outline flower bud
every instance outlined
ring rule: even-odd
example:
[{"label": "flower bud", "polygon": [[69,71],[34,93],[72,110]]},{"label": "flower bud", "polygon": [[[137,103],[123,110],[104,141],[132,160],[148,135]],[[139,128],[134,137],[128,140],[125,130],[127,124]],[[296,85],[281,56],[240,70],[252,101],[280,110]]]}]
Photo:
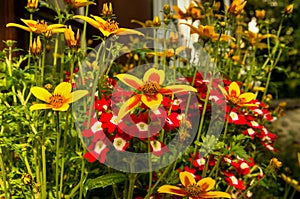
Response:
[{"label": "flower bud", "polygon": [[294,8],[294,4],[292,4],[288,5],[285,9],[285,13],[287,14],[291,14],[292,13]]},{"label": "flower bud", "polygon": [[163,11],[165,15],[169,15],[171,10],[170,7],[170,5],[169,4],[165,4],[163,8]]},{"label": "flower bud", "polygon": [[159,17],[157,16],[155,16],[153,20],[153,25],[154,27],[158,27],[161,26],[161,22]]}]

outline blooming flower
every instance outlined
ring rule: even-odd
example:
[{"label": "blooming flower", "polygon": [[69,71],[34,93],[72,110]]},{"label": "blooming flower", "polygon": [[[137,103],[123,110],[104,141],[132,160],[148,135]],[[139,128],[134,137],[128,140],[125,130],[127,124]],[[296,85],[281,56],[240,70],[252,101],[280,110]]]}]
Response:
[{"label": "blooming flower", "polygon": [[228,193],[219,191],[210,191],[214,186],[216,181],[209,177],[201,179],[200,181],[196,182],[193,175],[191,173],[187,172],[180,172],[180,180],[184,188],[179,187],[171,185],[165,185],[161,186],[158,190],[159,193],[167,193],[176,195],[181,196],[187,196],[191,199],[210,198],[222,197],[227,198],[231,198],[231,197]]},{"label": "blooming flower", "polygon": [[198,34],[200,38],[201,38],[205,41],[209,40],[210,38],[212,41],[216,41],[218,40],[223,41],[236,40],[232,37],[224,34],[221,34],[215,33],[214,28],[213,26],[203,25],[199,25],[199,27],[198,28],[190,24],[185,23],[181,23],[190,27],[191,29],[190,33],[193,34]]},{"label": "blooming flower", "polygon": [[31,89],[31,93],[37,98],[41,100],[46,102],[48,104],[33,104],[30,108],[31,111],[35,110],[44,109],[51,109],[55,111],[65,111],[69,108],[69,104],[74,102],[87,95],[88,91],[84,90],[78,90],[71,93],[72,86],[71,84],[66,82],[62,82],[57,86],[52,94],[47,90],[45,88],[39,87],[32,87]]},{"label": "blooming flower", "polygon": [[255,94],[250,92],[244,93],[241,94],[240,88],[236,82],[232,82],[229,86],[228,93],[223,87],[219,86],[219,87],[224,95],[228,101],[235,105],[242,106],[258,106],[255,104],[250,102],[255,99]]},{"label": "blooming flower", "polygon": [[26,26],[14,23],[9,23],[5,26],[8,27],[15,27],[20,28],[26,31],[33,32],[38,34],[42,34],[46,36],[47,37],[51,37],[53,33],[54,34],[62,32],[64,32],[65,28],[64,29],[65,25],[61,24],[53,24],[49,25],[43,20],[39,21],[38,19],[37,21],[31,20],[21,19],[22,22],[26,24]]},{"label": "blooming flower", "polygon": [[133,34],[144,35],[140,32],[135,30],[124,28],[119,28],[118,23],[112,20],[107,20],[107,21],[102,18],[98,16],[91,15],[92,18],[84,16],[78,15],[73,16],[74,19],[81,19],[85,21],[94,27],[100,30],[102,34],[106,37],[110,36],[112,34]]},{"label": "blooming flower", "polygon": [[73,8],[77,8],[82,7],[93,4],[94,5],[95,5],[97,4],[91,1],[85,0],[65,0],[65,2]]},{"label": "blooming flower", "polygon": [[147,107],[153,110],[157,110],[157,109],[161,103],[163,98],[163,94],[167,94],[178,93],[187,91],[191,91],[196,92],[197,90],[191,86],[187,85],[173,85],[164,87],[160,87],[164,81],[165,77],[165,73],[163,70],[159,70],[152,68],[146,71],[142,80],[132,75],[126,74],[119,74],[115,76],[124,83],[132,88],[138,90],[141,94],[136,94],[125,102],[123,104],[120,108],[118,115],[118,121],[122,118],[129,112],[135,108],[139,103],[140,101],[144,103]]},{"label": "blooming flower", "polygon": [[247,2],[248,1],[242,0],[233,0],[232,4],[230,6],[227,11],[231,14],[235,15],[239,15],[243,10]]}]

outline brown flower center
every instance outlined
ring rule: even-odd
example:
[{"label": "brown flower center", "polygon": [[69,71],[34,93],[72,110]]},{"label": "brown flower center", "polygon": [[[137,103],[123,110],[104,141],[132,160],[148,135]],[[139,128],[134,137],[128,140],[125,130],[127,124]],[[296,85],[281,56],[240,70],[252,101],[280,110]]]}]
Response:
[{"label": "brown flower center", "polygon": [[36,33],[38,34],[45,33],[47,30],[47,26],[48,28],[47,22],[46,22],[43,20],[39,21],[37,21],[36,28],[37,28]]},{"label": "brown flower center", "polygon": [[142,90],[145,93],[143,94],[150,95],[154,95],[159,91],[160,87],[160,85],[158,83],[154,82],[147,82],[143,85]]},{"label": "brown flower center", "polygon": [[107,31],[112,32],[119,29],[118,24],[117,22],[113,21],[108,21],[104,24],[104,28],[103,29]]},{"label": "brown flower center", "polygon": [[195,197],[199,196],[202,192],[201,187],[199,185],[195,184],[191,184],[186,187],[186,191],[188,192],[189,196]]},{"label": "brown flower center", "polygon": [[64,97],[62,95],[56,94],[57,95],[52,95],[50,98],[50,102],[49,102],[54,108],[58,108],[62,107],[62,106],[64,102]]}]

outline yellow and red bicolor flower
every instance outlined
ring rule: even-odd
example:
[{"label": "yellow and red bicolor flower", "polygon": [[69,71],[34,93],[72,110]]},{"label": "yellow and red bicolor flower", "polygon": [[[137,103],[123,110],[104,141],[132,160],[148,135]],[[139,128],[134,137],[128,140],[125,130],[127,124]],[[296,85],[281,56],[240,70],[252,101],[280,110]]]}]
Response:
[{"label": "yellow and red bicolor flower", "polygon": [[39,34],[43,34],[47,37],[51,37],[52,35],[57,33],[64,32],[65,28],[65,25],[61,24],[53,24],[49,25],[43,20],[39,21],[38,19],[37,21],[31,20],[22,19],[20,20],[26,24],[26,26],[14,23],[9,23],[5,26],[8,27],[15,27],[20,28],[24,30],[29,32],[33,32]]},{"label": "yellow and red bicolor flower", "polygon": [[230,6],[227,11],[231,14],[235,15],[239,15],[243,10],[247,2],[248,1],[242,0],[233,0],[232,4]]},{"label": "yellow and red bicolor flower", "polygon": [[132,75],[126,74],[121,74],[115,75],[119,80],[128,86],[138,91],[138,93],[133,96],[123,103],[118,113],[117,120],[118,121],[124,117],[128,113],[136,107],[140,103],[138,102],[143,102],[146,106],[152,110],[157,110],[162,101],[164,93],[166,95],[176,93],[193,91],[191,92],[198,92],[194,87],[187,85],[173,85],[162,87],[165,77],[165,72],[162,70],[158,70],[154,68],[150,68],[152,69],[147,70],[144,75],[142,80]]},{"label": "yellow and red bicolor flower", "polygon": [[35,110],[46,109],[51,109],[55,111],[67,111],[69,107],[69,104],[74,102],[78,100],[88,94],[88,90],[78,90],[71,93],[72,86],[71,83],[63,82],[62,82],[55,88],[53,93],[52,94],[47,90],[45,88],[39,87],[36,86],[31,88],[31,93],[37,98],[41,100],[46,102],[46,104],[33,104],[30,108],[31,111]]},{"label": "yellow and red bicolor flower", "polygon": [[78,15],[76,15],[72,17],[76,19],[81,19],[85,21],[94,27],[100,30],[102,34],[106,37],[110,36],[112,34],[133,34],[144,35],[140,32],[135,30],[124,28],[119,28],[118,24],[116,21],[112,20],[107,20],[107,21],[102,18],[98,16],[91,15],[92,18],[84,16]]},{"label": "yellow and red bicolor flower", "polygon": [[231,198],[231,197],[228,193],[220,191],[210,191],[215,185],[215,180],[209,177],[201,179],[197,183],[193,175],[189,172],[184,171],[186,172],[180,172],[179,177],[181,182],[184,187],[179,187],[171,185],[165,185],[161,186],[158,190],[159,193],[166,193],[175,195],[180,196],[186,196],[190,199],[212,198],[217,198],[221,197],[226,198]]},{"label": "yellow and red bicolor flower", "polygon": [[233,105],[244,106],[256,106],[258,105],[253,102],[252,104],[251,101],[255,99],[255,94],[250,92],[243,93],[241,94],[240,88],[238,84],[235,82],[233,82],[229,85],[228,92],[222,87],[220,85],[219,87],[223,94],[229,102],[233,104]]}]

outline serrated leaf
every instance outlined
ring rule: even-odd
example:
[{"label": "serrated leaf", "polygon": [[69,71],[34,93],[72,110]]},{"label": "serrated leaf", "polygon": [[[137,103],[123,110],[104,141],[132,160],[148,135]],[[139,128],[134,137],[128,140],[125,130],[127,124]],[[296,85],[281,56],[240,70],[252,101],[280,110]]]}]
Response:
[{"label": "serrated leaf", "polygon": [[92,190],[98,188],[104,188],[108,186],[123,182],[126,178],[126,175],[121,173],[113,173],[109,174],[103,175],[93,179],[88,179],[85,184],[84,187],[84,195],[88,192],[86,191]]}]

